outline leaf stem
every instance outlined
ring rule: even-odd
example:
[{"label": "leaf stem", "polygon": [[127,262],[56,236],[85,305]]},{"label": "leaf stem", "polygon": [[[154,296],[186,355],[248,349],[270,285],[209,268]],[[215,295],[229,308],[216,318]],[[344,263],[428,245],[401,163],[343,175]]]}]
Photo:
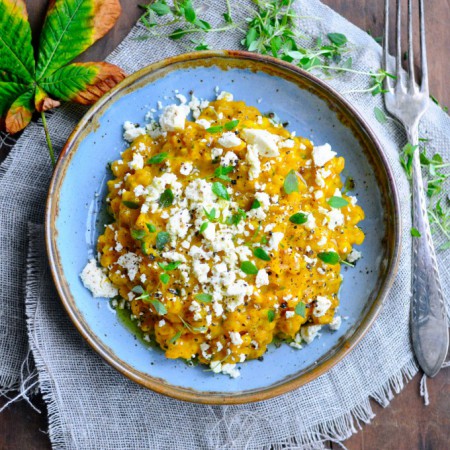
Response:
[{"label": "leaf stem", "polygon": [[53,167],[56,165],[56,162],[53,148],[50,136],[44,111],[41,111],[41,117],[45,133],[47,145],[48,147],[50,157]]}]

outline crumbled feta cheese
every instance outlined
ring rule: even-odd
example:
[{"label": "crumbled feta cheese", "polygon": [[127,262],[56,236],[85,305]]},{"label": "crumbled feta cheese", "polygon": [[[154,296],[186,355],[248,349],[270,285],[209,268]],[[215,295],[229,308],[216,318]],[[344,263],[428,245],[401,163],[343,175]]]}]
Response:
[{"label": "crumbled feta cheese", "polygon": [[349,263],[353,263],[360,259],[362,257],[362,253],[355,249],[351,249],[353,250],[347,255],[347,260]]},{"label": "crumbled feta cheese", "polygon": [[295,144],[295,141],[291,139],[287,139],[279,143],[279,148],[293,148]]},{"label": "crumbled feta cheese", "polygon": [[214,302],[212,306],[214,312],[217,317],[221,317],[224,311],[223,308],[222,304],[221,304],[218,302]]},{"label": "crumbled feta cheese", "polygon": [[259,288],[261,287],[269,284],[269,277],[265,269],[260,269],[257,274],[256,277],[255,283],[257,288]]},{"label": "crumbled feta cheese", "polygon": [[80,277],[85,287],[90,290],[94,297],[101,297],[110,298],[114,297],[118,295],[118,290],[112,284],[108,278],[103,272],[99,266],[98,268],[96,261],[92,258],[84,268],[80,275]]},{"label": "crumbled feta cheese", "polygon": [[193,164],[190,162],[185,162],[181,164],[180,169],[180,173],[187,176],[187,175],[191,174],[191,173],[193,169]]},{"label": "crumbled feta cheese", "polygon": [[229,131],[231,132],[226,132],[218,139],[218,143],[224,147],[226,148],[230,148],[235,147],[241,144],[242,142],[240,138],[233,132]]},{"label": "crumbled feta cheese", "polygon": [[243,342],[242,338],[239,332],[235,332],[231,331],[229,333],[232,344],[237,345],[235,346],[240,346]]},{"label": "crumbled feta cheese", "polygon": [[201,126],[205,129],[207,129],[211,127],[211,122],[205,119],[199,119],[195,121],[197,122],[196,123]]},{"label": "crumbled feta cheese", "polygon": [[134,189],[134,194],[136,197],[143,196],[145,194],[146,190],[143,185],[137,185]]},{"label": "crumbled feta cheese", "polygon": [[277,250],[280,243],[284,236],[284,233],[280,232],[274,232],[270,238],[269,241],[268,246],[269,250]]},{"label": "crumbled feta cheese", "polygon": [[240,371],[236,368],[236,364],[232,364],[226,363],[227,364],[222,364],[221,372],[228,375],[232,378],[238,378],[240,375]]},{"label": "crumbled feta cheese", "polygon": [[272,134],[266,130],[246,128],[242,130],[241,134],[248,144],[256,145],[255,146],[260,156],[267,157],[274,157],[279,156],[278,142],[281,139],[280,136]]},{"label": "crumbled feta cheese", "polygon": [[353,196],[349,196],[350,203],[354,206],[357,204],[357,197]]},{"label": "crumbled feta cheese", "polygon": [[221,91],[219,95],[217,96],[217,100],[233,101],[234,97],[233,94],[230,93],[226,91]]},{"label": "crumbled feta cheese", "polygon": [[317,296],[316,302],[316,306],[314,308],[313,315],[316,317],[323,317],[330,307],[332,303],[329,299],[323,296]]},{"label": "crumbled feta cheese", "polygon": [[250,144],[247,146],[246,161],[249,166],[250,166],[249,171],[249,179],[251,180],[259,178],[261,171],[261,163],[260,163],[258,151],[256,146]]},{"label": "crumbled feta cheese", "polygon": [[286,316],[286,320],[287,319],[291,318],[295,316],[295,312],[293,311],[286,311],[285,318]]},{"label": "crumbled feta cheese", "polygon": [[312,154],[315,166],[320,167],[322,167],[335,156],[336,156],[337,153],[331,150],[331,146],[329,144],[325,144],[321,146],[314,146]]},{"label": "crumbled feta cheese", "polygon": [[307,220],[304,225],[307,228],[311,230],[316,228],[316,221],[314,215],[310,212],[300,212],[302,213],[306,215],[307,215]]},{"label": "crumbled feta cheese", "polygon": [[131,252],[129,252],[119,257],[117,261],[118,265],[126,269],[128,274],[129,279],[132,281],[134,280],[139,270],[139,264],[141,260],[141,257]]},{"label": "crumbled feta cheese", "polygon": [[344,214],[339,210],[341,209],[333,208],[327,213],[328,221],[328,228],[332,230],[333,230],[337,227],[342,226],[344,223]]},{"label": "crumbled feta cheese", "polygon": [[172,237],[184,239],[186,236],[190,226],[191,217],[188,210],[184,208],[173,208],[168,222],[167,223],[167,231]]},{"label": "crumbled feta cheese", "polygon": [[161,327],[165,326],[166,323],[164,319],[162,319],[158,322],[158,326]]},{"label": "crumbled feta cheese", "polygon": [[179,262],[177,261],[186,262],[186,259],[184,255],[175,251],[164,251],[166,252],[162,252],[161,256],[165,259],[172,261]]},{"label": "crumbled feta cheese", "polygon": [[199,282],[200,283],[206,283],[208,279],[208,274],[210,269],[209,265],[205,263],[201,263],[200,261],[194,259],[193,264],[193,271]]},{"label": "crumbled feta cheese", "polygon": [[133,155],[133,159],[128,163],[129,168],[134,170],[138,170],[143,168],[144,166],[144,159],[142,155],[138,153],[134,153]]},{"label": "crumbled feta cheese", "polygon": [[123,124],[124,134],[123,132],[123,137],[126,141],[131,142],[135,140],[138,137],[146,134],[146,130],[129,121],[127,121]]},{"label": "crumbled feta cheese", "polygon": [[303,340],[308,344],[310,344],[316,337],[320,336],[319,330],[320,331],[322,327],[321,325],[309,325],[307,326],[302,326],[300,330],[300,333]]},{"label": "crumbled feta cheese", "polygon": [[221,157],[221,165],[226,167],[231,166],[236,166],[239,161],[239,157],[233,152],[229,151],[224,155],[226,156]]},{"label": "crumbled feta cheese", "polygon": [[177,105],[173,104],[165,107],[159,121],[162,131],[169,131],[184,130],[185,126],[186,117],[189,112],[189,108],[183,105]]},{"label": "crumbled feta cheese", "polygon": [[223,149],[218,147],[214,147],[213,149],[212,147],[211,153],[212,159],[216,159],[217,158],[223,154]]},{"label": "crumbled feta cheese", "polygon": [[193,300],[189,307],[189,311],[194,312],[194,317],[192,318],[197,321],[202,319],[201,310],[202,309],[200,304],[195,300]]},{"label": "crumbled feta cheese", "polygon": [[208,224],[207,228],[203,231],[203,236],[206,240],[210,241],[214,241],[216,234],[216,224],[214,223],[208,223]]},{"label": "crumbled feta cheese", "polygon": [[329,325],[330,330],[336,331],[339,330],[340,327],[342,322],[341,316],[335,316],[332,320]]},{"label": "crumbled feta cheese", "polygon": [[314,193],[314,197],[316,200],[320,200],[318,199],[323,198],[324,195],[322,190],[318,190]]},{"label": "crumbled feta cheese", "polygon": [[174,96],[180,101],[180,103],[183,105],[187,103],[187,99],[186,98],[183,94],[178,93]]}]

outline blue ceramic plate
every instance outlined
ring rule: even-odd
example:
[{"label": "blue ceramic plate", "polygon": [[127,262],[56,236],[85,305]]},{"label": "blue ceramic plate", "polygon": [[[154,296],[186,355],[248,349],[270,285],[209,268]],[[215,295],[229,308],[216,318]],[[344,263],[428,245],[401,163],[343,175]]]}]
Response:
[{"label": "blue ceramic plate", "polygon": [[[313,76],[289,64],[270,58],[242,52],[195,52],[152,65],[129,77],[92,107],[73,132],[60,156],[49,191],[46,218],[46,234],[49,259],[56,286],[66,310],[81,333],[95,350],[110,364],[131,379],[158,392],[184,400],[205,403],[239,403],[262,400],[294,389],[322,374],[344,357],[362,336],[376,317],[394,277],[399,251],[400,230],[397,195],[391,172],[376,138],[360,116],[339,95]],[[173,103],[175,89],[186,96],[193,90],[198,98],[214,99],[216,86],[233,93],[235,98],[257,106],[263,112],[274,112],[284,121],[289,121],[289,128],[319,144],[328,142],[346,161],[345,173],[353,177],[356,184],[355,192],[367,218],[361,224],[367,238],[360,249],[364,255],[355,269],[343,267],[344,280],[340,294],[341,303],[339,314],[346,318],[339,331],[331,333],[324,328],[321,337],[299,351],[285,344],[278,348],[271,346],[263,361],[254,360],[240,364],[241,377],[236,379],[206,371],[201,366],[189,367],[183,361],[166,359],[162,351],[143,346],[121,323],[107,300],[94,299],[81,283],[79,275],[89,258],[95,255],[96,240],[102,224],[101,214],[108,176],[107,163],[118,158],[127,145],[122,139],[122,125],[125,120],[143,124],[146,112],[160,100],[164,103]]]}]

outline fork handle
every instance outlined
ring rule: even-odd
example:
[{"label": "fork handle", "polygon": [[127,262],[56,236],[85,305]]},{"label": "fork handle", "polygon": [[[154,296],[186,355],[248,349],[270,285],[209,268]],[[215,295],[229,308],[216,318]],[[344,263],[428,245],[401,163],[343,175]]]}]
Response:
[{"label": "fork handle", "polygon": [[[433,377],[438,373],[447,355],[449,339],[447,316],[440,280],[436,256],[430,230],[420,162],[419,150],[415,149],[413,157],[412,194],[413,200],[413,227],[417,229],[421,236],[412,238],[412,293],[411,316],[411,331],[413,347],[419,364],[426,375]],[[408,140],[413,145],[418,145],[418,129],[416,125],[413,130],[408,130]]]}]

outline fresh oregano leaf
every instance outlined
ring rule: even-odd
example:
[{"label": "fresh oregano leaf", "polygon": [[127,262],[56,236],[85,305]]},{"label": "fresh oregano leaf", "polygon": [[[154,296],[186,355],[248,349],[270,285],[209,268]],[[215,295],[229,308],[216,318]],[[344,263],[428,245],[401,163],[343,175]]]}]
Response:
[{"label": "fresh oregano leaf", "polygon": [[305,317],[306,307],[305,303],[301,301],[301,302],[298,303],[295,308],[295,313],[300,316],[304,318]]},{"label": "fresh oregano leaf", "polygon": [[255,275],[258,273],[258,269],[252,262],[248,261],[243,261],[245,262],[242,262],[240,267],[243,272],[249,275]]},{"label": "fresh oregano leaf", "polygon": [[127,207],[130,209],[138,209],[140,206],[140,204],[135,202],[123,200],[122,203]]},{"label": "fresh oregano leaf", "polygon": [[298,192],[299,190],[298,179],[296,174],[294,170],[291,170],[286,177],[284,183],[284,190],[286,194],[290,194],[294,192]]},{"label": "fresh oregano leaf", "polygon": [[170,236],[168,232],[161,231],[157,233],[156,240],[156,248],[161,251],[170,240]]},{"label": "fresh oregano leaf", "polygon": [[327,252],[322,252],[317,255],[320,260],[328,264],[333,265],[337,264],[340,262],[340,258],[339,254],[333,251],[329,251]]},{"label": "fresh oregano leaf", "polygon": [[204,293],[199,293],[201,294],[196,294],[195,297],[198,300],[204,303],[210,303],[212,300],[212,295]]},{"label": "fresh oregano leaf", "polygon": [[218,197],[228,201],[230,200],[230,198],[226,188],[222,183],[218,182],[214,182],[212,185],[212,192]]},{"label": "fresh oregano leaf", "polygon": [[167,188],[161,195],[158,201],[159,204],[163,209],[172,205],[174,200],[174,195],[171,189]]},{"label": "fresh oregano leaf", "polygon": [[342,197],[338,196],[332,196],[331,198],[327,200],[327,203],[333,208],[341,208],[346,206],[350,203],[347,200]]},{"label": "fresh oregano leaf", "polygon": [[154,306],[156,311],[159,315],[163,315],[167,314],[167,310],[164,304],[157,300],[151,300],[150,303]]},{"label": "fresh oregano leaf", "polygon": [[168,154],[167,152],[163,152],[153,156],[147,160],[147,164],[159,164],[166,160],[168,158]]},{"label": "fresh oregano leaf", "polygon": [[271,259],[271,258],[265,250],[261,247],[255,247],[253,251],[253,255],[258,258],[265,261],[270,261]]},{"label": "fresh oregano leaf", "polygon": [[176,269],[182,262],[180,261],[175,261],[167,263],[158,262],[158,266],[162,269],[166,271],[171,271]]},{"label": "fresh oregano leaf", "polygon": [[304,213],[297,213],[290,216],[289,221],[295,224],[303,224],[307,222],[308,220],[308,215]]},{"label": "fresh oregano leaf", "polygon": [[164,284],[167,284],[170,280],[170,275],[166,273],[162,273],[164,274],[160,274],[159,279],[160,277],[160,281]]}]

